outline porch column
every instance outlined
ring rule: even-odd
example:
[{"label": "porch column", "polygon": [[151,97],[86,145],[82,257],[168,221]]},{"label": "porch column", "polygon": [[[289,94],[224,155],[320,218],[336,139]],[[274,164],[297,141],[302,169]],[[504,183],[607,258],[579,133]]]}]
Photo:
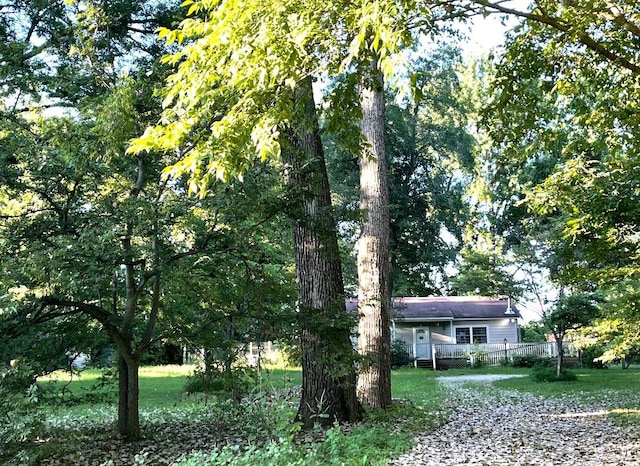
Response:
[{"label": "porch column", "polygon": [[432,344],[431,346],[432,352],[431,350],[432,360],[433,370],[437,370],[436,357],[435,344]]},{"label": "porch column", "polygon": [[414,363],[414,367],[418,368],[417,363],[417,354],[416,335],[416,329],[414,326],[412,329],[412,343],[413,349]]}]

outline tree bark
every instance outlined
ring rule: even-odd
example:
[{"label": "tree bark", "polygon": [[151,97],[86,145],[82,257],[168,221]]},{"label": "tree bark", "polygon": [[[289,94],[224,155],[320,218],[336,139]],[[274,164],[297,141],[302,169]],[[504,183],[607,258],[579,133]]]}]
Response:
[{"label": "tree bark", "polygon": [[563,348],[563,336],[559,335],[555,335],[556,344],[558,356],[557,355],[556,372],[556,377],[559,378],[562,376],[563,370],[564,357]]},{"label": "tree bark", "polygon": [[388,180],[385,139],[385,116],[383,82],[383,77],[377,66],[372,59],[369,76],[365,77],[361,85],[360,96],[362,115],[360,126],[365,145],[360,160],[360,207],[363,217],[361,235],[358,244],[358,309],[360,314],[358,347],[360,353],[365,359],[360,368],[357,391],[359,399],[362,403],[373,407],[386,408],[391,404],[390,329],[390,266],[389,246],[390,226]]},{"label": "tree bark", "polygon": [[285,160],[289,166],[286,176],[289,188],[293,191],[297,209],[294,218],[293,234],[295,251],[299,314],[301,320],[302,380],[302,393],[297,418],[307,429],[317,424],[328,426],[336,422],[351,422],[361,418],[362,410],[356,396],[355,352],[350,337],[355,320],[346,313],[344,290],[335,223],[332,212],[330,193],[323,149],[317,124],[311,78],[306,78],[294,94],[295,101],[304,116],[301,123],[289,132],[289,146],[284,149]]},{"label": "tree bark", "polygon": [[140,437],[139,408],[139,374],[138,376],[139,365],[138,361],[130,357],[124,358],[121,353],[119,357],[118,371],[119,375],[119,393],[118,416],[117,424],[119,433],[128,440],[134,440]]}]

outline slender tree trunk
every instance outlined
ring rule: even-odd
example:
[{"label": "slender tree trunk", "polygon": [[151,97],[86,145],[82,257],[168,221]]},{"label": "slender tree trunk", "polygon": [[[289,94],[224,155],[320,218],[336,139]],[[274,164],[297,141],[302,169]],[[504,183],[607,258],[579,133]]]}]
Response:
[{"label": "slender tree trunk", "polygon": [[127,430],[128,408],[128,400],[127,396],[128,390],[128,368],[124,357],[120,354],[118,358],[118,379],[119,385],[118,396],[118,415],[117,424],[118,432],[122,435],[126,435]]},{"label": "slender tree trunk", "polygon": [[365,77],[360,92],[360,102],[363,116],[360,125],[365,145],[360,161],[360,208],[364,219],[358,246],[358,309],[360,314],[358,347],[360,354],[366,358],[359,371],[357,392],[360,401],[364,404],[375,407],[386,408],[391,404],[390,329],[390,279],[389,246],[390,226],[388,180],[385,139],[385,118],[383,80],[382,74],[377,68],[376,61],[371,62],[371,76]]},{"label": "slender tree trunk", "polygon": [[303,80],[295,94],[295,99],[304,114],[301,124],[292,130],[289,136],[290,146],[284,150],[289,169],[287,182],[298,203],[293,232],[296,261],[299,312],[301,320],[302,381],[302,392],[297,418],[307,429],[317,424],[328,426],[334,422],[354,421],[361,417],[362,410],[356,396],[355,352],[350,339],[354,319],[346,314],[344,290],[335,223],[332,212],[329,186],[322,145],[317,126],[311,79]]},{"label": "slender tree trunk", "polygon": [[118,432],[128,440],[134,440],[140,437],[139,408],[139,362],[133,358],[128,357],[126,358],[120,355],[118,368],[119,376],[119,394],[118,417],[117,425],[118,427]]},{"label": "slender tree trunk", "polygon": [[556,374],[557,378],[561,378],[563,371],[564,356],[563,349],[563,336],[557,335],[555,337],[558,356],[557,355]]}]

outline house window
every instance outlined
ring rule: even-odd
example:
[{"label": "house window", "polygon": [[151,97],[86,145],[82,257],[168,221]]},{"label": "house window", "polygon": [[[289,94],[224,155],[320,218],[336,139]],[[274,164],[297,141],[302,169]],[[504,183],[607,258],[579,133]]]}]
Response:
[{"label": "house window", "polygon": [[460,327],[456,328],[456,344],[469,344],[471,340],[470,339],[470,328],[468,327]]},{"label": "house window", "polygon": [[455,331],[456,331],[456,344],[470,344],[471,342],[480,344],[481,343],[488,343],[487,332],[487,327],[457,327]]},{"label": "house window", "polygon": [[487,328],[485,327],[473,327],[472,330],[472,337],[473,343],[477,343],[479,344],[486,343],[488,342],[487,335]]}]

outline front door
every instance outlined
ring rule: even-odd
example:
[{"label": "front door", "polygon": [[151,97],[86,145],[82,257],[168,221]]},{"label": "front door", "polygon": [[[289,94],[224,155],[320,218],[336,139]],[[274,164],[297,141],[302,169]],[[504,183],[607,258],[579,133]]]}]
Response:
[{"label": "front door", "polygon": [[416,358],[421,359],[431,359],[431,350],[429,330],[428,328],[415,328],[415,354]]}]

